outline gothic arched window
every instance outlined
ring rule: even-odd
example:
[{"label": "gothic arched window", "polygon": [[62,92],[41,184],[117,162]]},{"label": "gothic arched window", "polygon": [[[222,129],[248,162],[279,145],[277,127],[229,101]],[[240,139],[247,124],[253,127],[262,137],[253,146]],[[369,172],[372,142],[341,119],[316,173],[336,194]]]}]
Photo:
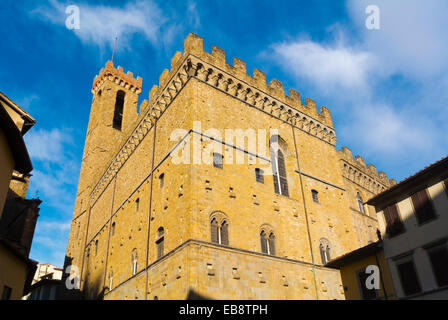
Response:
[{"label": "gothic arched window", "polygon": [[288,184],[287,180],[285,160],[284,152],[280,149],[280,143],[285,144],[283,140],[280,140],[281,138],[275,135],[274,139],[271,139],[270,147],[271,159],[272,171],[273,175],[274,187],[275,192],[282,195],[289,196]]},{"label": "gothic arched window", "polygon": [[331,258],[330,254],[331,250],[330,242],[326,239],[325,238],[321,238],[319,244],[319,249],[321,256],[322,264],[325,264],[329,262]]},{"label": "gothic arched window", "polygon": [[273,231],[272,230],[268,230],[265,228],[263,228],[260,233],[261,249],[262,253],[268,254],[271,255],[275,255],[275,236]]},{"label": "gothic arched window", "polygon": [[121,90],[120,89],[117,93],[116,97],[114,113],[113,124],[113,128],[119,130],[121,130],[122,126],[123,112],[125,96],[125,92]]},{"label": "gothic arched window", "polygon": [[365,214],[364,203],[362,198],[359,193],[358,191],[357,193],[357,201],[359,209],[360,212],[364,214]]},{"label": "gothic arched window", "polygon": [[224,214],[218,212],[218,213],[213,214],[210,222],[211,230],[211,242],[219,244],[228,245],[229,243],[229,234],[228,236],[229,225],[228,220]]}]

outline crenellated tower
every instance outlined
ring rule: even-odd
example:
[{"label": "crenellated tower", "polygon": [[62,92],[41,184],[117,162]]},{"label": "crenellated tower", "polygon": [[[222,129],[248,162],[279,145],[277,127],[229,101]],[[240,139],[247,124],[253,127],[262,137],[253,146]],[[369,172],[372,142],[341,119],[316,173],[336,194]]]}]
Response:
[{"label": "crenellated tower", "polygon": [[129,128],[137,118],[138,97],[142,89],[142,77],[134,78],[132,72],[124,73],[122,67],[115,68],[112,61],[108,61],[105,66],[94,79],[91,91],[93,95],[84,148],[71,231],[67,251],[70,261],[64,264],[74,264],[81,268],[82,262],[82,252],[71,252],[71,246],[76,251],[84,242],[85,231],[88,223],[89,195],[98,181],[102,173],[106,168],[121,142],[125,140]]}]

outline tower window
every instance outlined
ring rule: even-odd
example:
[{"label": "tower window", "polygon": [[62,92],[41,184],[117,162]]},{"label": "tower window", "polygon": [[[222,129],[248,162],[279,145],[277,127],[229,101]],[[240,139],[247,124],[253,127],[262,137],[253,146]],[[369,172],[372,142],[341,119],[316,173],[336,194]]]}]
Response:
[{"label": "tower window", "polygon": [[221,244],[225,245],[229,245],[228,230],[228,222],[225,220],[221,221],[223,222],[218,222],[218,220],[216,217],[212,219],[211,224],[211,242]]},{"label": "tower window", "polygon": [[122,126],[123,113],[125,94],[125,92],[121,90],[120,89],[117,93],[116,98],[114,114],[113,123],[113,128],[119,130],[121,130]]},{"label": "tower window", "polygon": [[160,259],[164,254],[164,231],[163,227],[158,228],[156,244],[157,254],[157,259]]},{"label": "tower window", "polygon": [[95,243],[95,257],[97,255],[98,251],[98,240],[96,240]]},{"label": "tower window", "polygon": [[319,203],[319,200],[318,191],[314,190],[311,191],[312,195],[312,198],[315,203]]},{"label": "tower window", "polygon": [[163,173],[159,176],[160,188],[163,188],[164,184],[164,173]]},{"label": "tower window", "polygon": [[324,238],[321,238],[319,244],[319,249],[321,257],[322,263],[323,264],[325,264],[329,262],[331,258],[330,254],[331,248],[330,244],[328,240]]},{"label": "tower window", "polygon": [[357,194],[357,199],[359,210],[361,213],[365,214],[364,203],[362,198],[359,193],[358,191]]},{"label": "tower window", "polygon": [[256,168],[255,171],[256,181],[262,183],[264,183],[264,173],[262,169],[258,168]]},{"label": "tower window", "polygon": [[260,233],[261,249],[262,253],[268,254],[271,255],[275,255],[275,236],[273,232],[269,232],[269,235],[268,234],[264,229]]},{"label": "tower window", "polygon": [[113,271],[114,270],[110,269],[109,276],[109,290],[112,290],[113,282]]},{"label": "tower window", "polygon": [[220,169],[223,169],[223,158],[222,154],[218,153],[213,153],[213,166]]},{"label": "tower window", "polygon": [[138,197],[135,202],[136,204],[136,211],[138,214],[139,208],[140,200]]},{"label": "tower window", "polygon": [[132,268],[132,275],[135,275],[137,272],[137,261],[138,263],[137,256],[137,249],[134,249],[132,252],[131,258]]},{"label": "tower window", "polygon": [[271,158],[273,175],[274,187],[275,192],[282,195],[289,196],[288,184],[286,174],[286,169],[284,156],[283,152],[279,149],[275,151],[271,149]]},{"label": "tower window", "polygon": [[115,222],[112,223],[111,231],[112,237],[115,233]]}]

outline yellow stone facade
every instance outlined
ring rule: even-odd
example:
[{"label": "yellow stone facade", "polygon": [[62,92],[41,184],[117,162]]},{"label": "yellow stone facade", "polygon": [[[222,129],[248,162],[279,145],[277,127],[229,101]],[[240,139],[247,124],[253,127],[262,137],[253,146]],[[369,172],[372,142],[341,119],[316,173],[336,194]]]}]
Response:
[{"label": "yellow stone facade", "polygon": [[[336,137],[329,110],[322,106],[318,112],[314,101],[307,97],[302,105],[300,94],[292,89],[287,96],[280,81],[273,80],[267,84],[264,73],[255,69],[252,76],[247,74],[245,62],[235,58],[232,66],[226,63],[224,51],[214,45],[211,54],[204,51],[202,38],[190,33],[184,42],[184,53],[177,52],[171,60],[171,69],[163,71],[158,85],[151,89],[148,99],[143,101],[137,115],[137,103],[142,81],[109,62],[94,80],[92,105],[65,264],[77,266],[81,273],[81,289],[87,299],[95,299],[99,296],[109,299],[181,299],[199,297],[215,299],[345,299],[339,271],[323,267],[319,245],[323,237],[330,245],[330,257],[336,257],[376,240],[377,219],[369,207],[366,215],[356,211],[356,192],[361,192],[364,201],[393,182],[351,156],[349,149],[335,150]],[[284,155],[289,196],[277,194],[274,190],[269,144],[271,129],[277,129]],[[264,155],[243,139],[227,139],[226,130],[266,130],[265,141],[259,137],[257,143],[268,151]],[[210,222],[215,214],[228,221],[228,245],[212,244]],[[118,90],[125,91],[122,128],[118,130],[113,128],[114,109]],[[263,228],[275,234],[275,256],[261,252],[260,233]],[[217,168],[205,161],[204,155],[211,155],[212,150],[224,155],[223,169]],[[261,168],[265,171],[264,182],[256,182],[255,168]],[[163,256],[158,257],[157,247],[163,236]],[[179,163],[173,160],[180,155],[189,160]],[[318,201],[313,201],[312,190],[318,191]],[[236,164],[236,157],[244,157],[244,163]],[[354,178],[348,167],[357,172]]]}]

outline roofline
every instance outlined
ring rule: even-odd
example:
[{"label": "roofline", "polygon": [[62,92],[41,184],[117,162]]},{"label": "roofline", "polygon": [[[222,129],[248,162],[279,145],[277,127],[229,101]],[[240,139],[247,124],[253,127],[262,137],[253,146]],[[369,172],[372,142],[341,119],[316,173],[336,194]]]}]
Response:
[{"label": "roofline", "polygon": [[383,249],[383,243],[381,239],[377,241],[343,255],[336,258],[332,260],[325,264],[325,267],[333,268],[338,269],[343,266],[351,262],[359,260],[372,254],[373,253],[377,253]]},{"label": "roofline", "polygon": [[32,116],[8,97],[2,92],[0,90],[0,99],[4,101],[4,102],[8,104],[24,118],[25,118],[34,124],[36,121]]},{"label": "roofline", "polygon": [[433,178],[436,173],[440,170],[448,169],[448,156],[440,160],[403,180],[397,184],[382,192],[376,195],[370,199],[366,202],[369,205],[377,206],[382,203],[387,202],[403,191],[410,189],[416,186],[418,182],[422,182],[422,180]]},{"label": "roofline", "polygon": [[4,106],[0,102],[0,129],[4,132],[8,144],[11,149],[14,160],[14,169],[23,174],[27,174],[33,169],[32,165],[22,134],[17,127],[6,110]]}]

